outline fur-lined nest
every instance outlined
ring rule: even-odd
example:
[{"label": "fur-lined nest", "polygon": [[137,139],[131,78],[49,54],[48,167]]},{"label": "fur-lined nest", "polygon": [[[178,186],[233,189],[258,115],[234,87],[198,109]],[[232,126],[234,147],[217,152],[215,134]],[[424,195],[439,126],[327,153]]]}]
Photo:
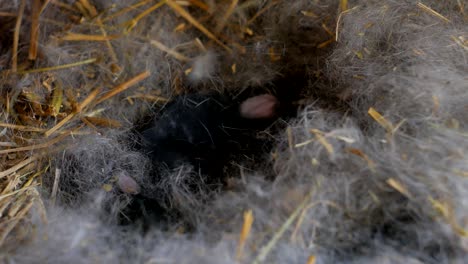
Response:
[{"label": "fur-lined nest", "polygon": [[[0,257],[12,263],[74,262],[217,263],[253,262],[298,263],[374,262],[383,263],[463,263],[467,257],[468,213],[468,8],[464,1],[411,1],[247,0],[243,1],[169,0],[102,1],[98,0],[19,0],[0,2],[0,249]],[[118,225],[112,220],[131,197],[118,193],[115,174],[126,173],[137,179],[144,179],[149,170],[148,160],[125,140],[143,116],[159,108],[178,94],[208,90],[239,93],[250,87],[266,87],[279,96],[291,96],[298,116],[278,120],[284,129],[264,133],[274,141],[273,147],[260,155],[261,164],[237,164],[230,166],[228,186],[221,191],[192,194],[181,182],[190,172],[178,171],[164,183],[182,219],[194,228],[189,231],[176,221],[170,229],[155,226],[143,234]]]}]

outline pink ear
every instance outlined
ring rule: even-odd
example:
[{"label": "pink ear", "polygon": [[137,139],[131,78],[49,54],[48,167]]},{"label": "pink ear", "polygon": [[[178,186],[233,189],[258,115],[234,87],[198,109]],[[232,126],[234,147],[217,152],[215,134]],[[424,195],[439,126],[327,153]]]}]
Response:
[{"label": "pink ear", "polygon": [[140,187],[136,181],[131,177],[123,173],[120,173],[118,176],[118,185],[122,192],[129,194],[138,194],[140,191]]},{"label": "pink ear", "polygon": [[264,94],[262,95],[256,96],[249,98],[241,103],[240,108],[240,113],[242,117],[252,119],[272,118],[276,114],[275,109],[279,102],[275,96],[268,94]]}]

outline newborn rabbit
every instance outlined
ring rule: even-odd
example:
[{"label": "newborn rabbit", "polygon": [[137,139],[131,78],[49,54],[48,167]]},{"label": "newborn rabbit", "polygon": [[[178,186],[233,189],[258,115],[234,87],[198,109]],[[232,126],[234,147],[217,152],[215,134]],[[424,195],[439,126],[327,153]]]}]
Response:
[{"label": "newborn rabbit", "polygon": [[[238,153],[245,148],[252,148],[252,142],[258,142],[254,135],[260,130],[264,129],[276,119],[279,102],[275,96],[268,94],[257,95],[243,100],[236,100],[226,95],[215,93],[206,94],[195,93],[178,96],[174,99],[164,108],[160,117],[154,119],[150,126],[143,131],[141,143],[143,151],[151,158],[155,172],[151,177],[153,183],[138,184],[135,180],[128,176],[122,175],[118,182],[120,190],[125,193],[133,196],[133,201],[126,209],[124,213],[131,223],[135,218],[141,218],[152,221],[159,220],[151,218],[160,218],[164,213],[164,209],[161,205],[167,197],[154,198],[154,194],[167,194],[168,190],[158,187],[160,181],[169,176],[166,169],[172,169],[184,164],[193,166],[194,171],[202,175],[206,184],[219,180],[222,176],[223,168],[227,161],[233,153]],[[145,194],[145,189],[150,189],[149,194]]]}]

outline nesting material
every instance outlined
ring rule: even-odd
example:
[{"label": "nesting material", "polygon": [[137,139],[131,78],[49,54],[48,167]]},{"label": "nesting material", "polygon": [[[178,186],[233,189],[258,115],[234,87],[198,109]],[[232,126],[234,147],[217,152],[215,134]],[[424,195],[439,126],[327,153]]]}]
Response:
[{"label": "nesting material", "polygon": [[[352,1],[255,1],[168,1],[35,0],[31,1],[1,1],[0,7],[0,260],[15,263],[114,263],[406,263],[464,263],[468,257],[468,33],[468,5],[458,0]],[[177,167],[155,185],[150,175],[154,169],[148,157],[137,150],[134,130],[146,115],[159,116],[165,103],[176,95],[189,92],[210,90],[240,94],[251,87],[276,93],[279,99],[293,97],[298,115],[277,120],[276,127],[258,134],[272,141],[272,146],[250,162],[239,164],[234,161],[226,167],[223,188],[208,186],[190,166]],[[141,194],[165,201],[162,206],[175,210],[168,223],[151,225],[143,232],[136,226],[119,224],[122,213],[136,195]]]}]

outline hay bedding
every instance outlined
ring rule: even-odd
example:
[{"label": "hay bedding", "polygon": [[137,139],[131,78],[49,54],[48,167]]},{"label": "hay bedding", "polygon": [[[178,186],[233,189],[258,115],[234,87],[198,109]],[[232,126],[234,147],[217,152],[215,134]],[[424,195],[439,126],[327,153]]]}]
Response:
[{"label": "hay bedding", "polygon": [[[116,262],[158,263],[235,263],[239,262],[310,263],[464,263],[467,256],[468,84],[467,4],[463,1],[199,1],[58,1],[1,1],[0,8],[0,86],[1,98],[0,229],[1,259],[9,263]],[[227,179],[222,189],[206,188],[201,181],[197,193],[186,186],[198,182],[189,167],[182,167],[160,183],[177,215],[168,226],[153,225],[143,234],[132,227],[118,225],[116,216],[133,198],[116,190],[118,175],[125,174],[144,184],[151,169],[148,159],[132,146],[132,129],[143,116],[152,113],[157,116],[164,103],[177,94],[210,89],[237,94],[250,87],[266,89],[295,103],[298,116],[281,118],[276,129],[261,134],[273,141],[273,148],[255,155],[257,162],[233,163],[225,171]]]}]

